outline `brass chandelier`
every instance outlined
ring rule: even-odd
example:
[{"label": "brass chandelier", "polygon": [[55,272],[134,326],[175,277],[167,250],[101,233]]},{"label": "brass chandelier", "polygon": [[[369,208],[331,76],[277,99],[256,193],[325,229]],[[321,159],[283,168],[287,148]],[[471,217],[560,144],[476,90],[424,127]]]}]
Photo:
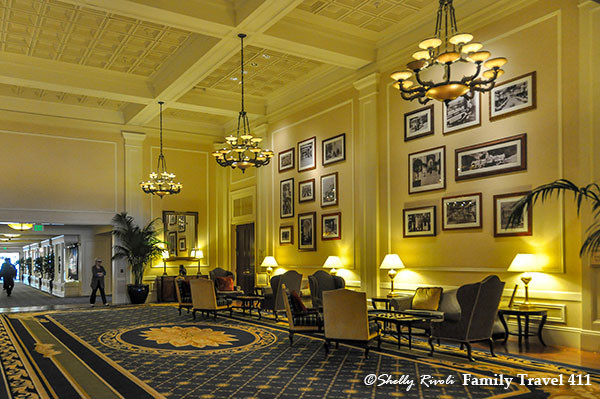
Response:
[{"label": "brass chandelier", "polygon": [[[461,33],[458,29],[452,0],[440,0],[438,9],[434,36],[422,40],[419,45],[420,50],[416,52],[412,56],[415,60],[407,64],[408,69],[392,73],[391,77],[395,82],[392,86],[400,91],[404,100],[417,100],[424,105],[432,99],[447,102],[466,95],[471,96],[477,91],[482,92],[490,91],[494,87],[497,78],[505,72],[500,68],[507,62],[506,58],[500,57],[489,59],[491,53],[482,49],[483,45],[478,42],[472,42],[473,35],[466,33]],[[442,68],[444,76],[438,81],[428,80],[421,74]],[[460,63],[465,67],[460,69],[465,74],[457,73]],[[481,74],[482,65],[487,69]],[[414,75],[416,82],[409,80]]]},{"label": "brass chandelier", "polygon": [[212,153],[219,165],[225,167],[239,168],[243,172],[250,167],[261,167],[269,164],[274,152],[268,150],[264,150],[258,146],[262,138],[253,136],[250,131],[249,119],[244,107],[244,70],[243,39],[247,36],[241,32],[238,36],[241,40],[241,110],[238,115],[237,134],[228,136],[225,139],[224,147]]},{"label": "brass chandelier", "polygon": [[176,175],[168,172],[165,158],[163,154],[162,127],[162,106],[165,102],[159,101],[160,111],[160,154],[158,158],[158,164],[155,172],[150,173],[148,181],[139,183],[143,191],[148,194],[158,195],[161,199],[165,195],[171,195],[178,194],[182,188],[182,184],[174,181]]}]

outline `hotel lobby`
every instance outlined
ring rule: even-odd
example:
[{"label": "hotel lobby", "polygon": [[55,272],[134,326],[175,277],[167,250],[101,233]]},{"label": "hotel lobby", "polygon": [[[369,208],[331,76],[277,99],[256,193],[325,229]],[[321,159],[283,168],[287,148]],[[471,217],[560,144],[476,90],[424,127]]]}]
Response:
[{"label": "hotel lobby", "polygon": [[374,397],[457,398],[598,398],[600,392],[600,164],[594,159],[600,152],[600,0],[5,0],[0,2],[0,149],[4,157],[0,194],[0,262],[4,288],[0,296],[0,398],[355,398]]}]

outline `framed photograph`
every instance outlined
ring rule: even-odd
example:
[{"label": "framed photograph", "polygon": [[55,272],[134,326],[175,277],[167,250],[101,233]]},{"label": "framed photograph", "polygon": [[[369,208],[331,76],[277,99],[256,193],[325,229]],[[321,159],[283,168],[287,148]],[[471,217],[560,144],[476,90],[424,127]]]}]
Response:
[{"label": "framed photograph", "polygon": [[315,192],[315,179],[309,179],[304,181],[299,182],[298,186],[299,196],[299,203],[314,201],[315,197],[314,190]]},{"label": "framed photograph", "polygon": [[411,237],[434,236],[436,235],[436,206],[428,206],[426,207],[412,208],[403,210],[403,228],[404,226],[403,235],[405,237]]},{"label": "framed photograph", "polygon": [[185,215],[178,215],[178,232],[185,232],[186,230],[186,219]]},{"label": "framed photograph", "polygon": [[333,206],[338,204],[338,193],[337,189],[338,183],[338,173],[336,172],[328,175],[321,176],[321,207]]},{"label": "framed photograph", "polygon": [[177,255],[177,248],[178,250],[177,243],[177,232],[172,231],[168,233],[167,240],[167,248],[170,254],[175,255]]},{"label": "framed photograph", "polygon": [[473,178],[510,172],[527,169],[526,140],[526,133],[488,142],[461,148],[455,150],[455,180],[463,180]]},{"label": "framed photograph", "polygon": [[345,160],[345,133],[339,135],[322,141],[322,162],[323,166],[337,162]]},{"label": "framed photograph", "polygon": [[288,218],[294,216],[294,178],[289,178],[280,182],[280,218]]},{"label": "framed photograph", "polygon": [[445,146],[442,146],[415,153],[409,154],[409,194],[446,188],[445,187],[446,178],[445,171]]},{"label": "framed photograph", "polygon": [[434,109],[432,105],[403,114],[404,116],[404,141],[407,141],[421,137],[434,134]]},{"label": "framed photograph", "polygon": [[186,239],[184,236],[183,238],[179,238],[179,248],[178,248],[180,252],[186,251]]},{"label": "framed photograph", "polygon": [[279,173],[294,168],[295,154],[295,148],[290,148],[290,149],[281,152],[280,151],[278,155],[279,165]]},{"label": "framed photograph", "polygon": [[293,244],[293,226],[280,226],[279,233],[279,243],[280,245]]},{"label": "framed photograph", "polygon": [[322,215],[322,230],[321,228],[322,236],[322,240],[334,240],[341,239],[341,212],[325,214]]},{"label": "framed photograph", "polygon": [[302,251],[316,251],[316,212],[306,213],[298,214],[298,227],[299,231],[298,244],[298,249]]},{"label": "framed photograph", "polygon": [[494,237],[509,236],[532,236],[532,207],[530,206],[525,209],[521,218],[511,227],[508,226],[508,220],[513,210],[516,203],[529,193],[527,192],[508,193],[507,194],[497,195],[493,196],[494,208]]},{"label": "framed photograph", "polygon": [[536,73],[535,71],[496,85],[490,92],[489,112],[491,121],[507,116],[536,108]]},{"label": "framed photograph", "polygon": [[298,148],[298,172],[315,169],[316,167],[316,137],[313,137],[302,141],[297,144]]},{"label": "framed photograph", "polygon": [[168,225],[173,225],[177,224],[177,215],[173,214],[169,214],[167,215],[168,219]]},{"label": "framed photograph", "polygon": [[443,222],[442,226],[443,230],[459,229],[480,228],[482,225],[482,193],[476,193],[474,194],[462,195],[442,198],[442,216]]},{"label": "framed photograph", "polygon": [[446,134],[455,132],[481,125],[480,93],[475,93],[472,98],[462,96],[443,105],[443,133]]}]

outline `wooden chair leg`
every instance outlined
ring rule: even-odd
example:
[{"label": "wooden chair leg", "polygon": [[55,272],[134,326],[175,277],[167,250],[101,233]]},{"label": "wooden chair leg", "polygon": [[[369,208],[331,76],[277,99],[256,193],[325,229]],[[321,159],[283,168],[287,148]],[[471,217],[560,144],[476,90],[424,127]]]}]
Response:
[{"label": "wooden chair leg", "polygon": [[381,348],[381,334],[379,334],[377,339],[378,341],[377,349],[380,350]]},{"label": "wooden chair leg", "polygon": [[293,337],[294,333],[290,331],[289,334],[290,346],[293,346]]},{"label": "wooden chair leg", "polygon": [[336,342],[335,344],[335,348],[338,349],[339,349],[339,342]]},{"label": "wooden chair leg", "polygon": [[329,353],[329,340],[325,340],[324,344],[325,352],[326,357]]},{"label": "wooden chair leg", "polygon": [[472,348],[470,343],[469,342],[465,342],[465,344],[467,348],[467,356],[469,360],[469,361],[474,362],[475,360],[472,356]]},{"label": "wooden chair leg", "polygon": [[193,312],[193,320],[196,320],[196,309],[194,309]]},{"label": "wooden chair leg", "polygon": [[430,336],[428,339],[428,343],[430,347],[430,351],[429,356],[433,356],[434,352],[433,337]]},{"label": "wooden chair leg", "polygon": [[494,344],[492,339],[490,338],[488,339],[488,343],[490,350],[490,352],[493,357],[497,357],[496,356],[494,352]]},{"label": "wooden chair leg", "polygon": [[230,316],[228,317],[232,318],[233,310],[233,308],[230,308]]},{"label": "wooden chair leg", "polygon": [[182,306],[179,306],[178,311],[179,312],[179,316],[181,316],[181,312]]},{"label": "wooden chair leg", "polygon": [[367,340],[367,343],[365,345],[365,352],[364,356],[366,360],[367,359],[369,354],[370,348]]}]

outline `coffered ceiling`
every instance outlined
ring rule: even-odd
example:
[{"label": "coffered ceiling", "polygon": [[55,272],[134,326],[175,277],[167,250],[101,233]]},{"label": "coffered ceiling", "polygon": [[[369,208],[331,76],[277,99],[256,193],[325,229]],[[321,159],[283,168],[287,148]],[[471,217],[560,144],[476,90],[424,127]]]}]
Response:
[{"label": "coffered ceiling", "polygon": [[[331,86],[343,76],[357,76],[378,61],[377,54],[395,53],[390,45],[398,46],[405,33],[422,30],[424,35],[431,31],[438,0],[50,0],[0,0],[0,110],[75,118],[122,125],[127,130],[155,126],[159,110],[157,101],[164,100],[169,123],[168,128],[218,137],[233,127],[240,107],[239,32],[247,33],[245,53],[246,108],[252,120],[256,121],[303,100],[308,89]],[[463,12],[476,23],[482,23],[481,15],[500,15],[503,6],[530,3],[535,0],[455,0],[458,17]],[[413,43],[400,43],[404,48]]]}]

